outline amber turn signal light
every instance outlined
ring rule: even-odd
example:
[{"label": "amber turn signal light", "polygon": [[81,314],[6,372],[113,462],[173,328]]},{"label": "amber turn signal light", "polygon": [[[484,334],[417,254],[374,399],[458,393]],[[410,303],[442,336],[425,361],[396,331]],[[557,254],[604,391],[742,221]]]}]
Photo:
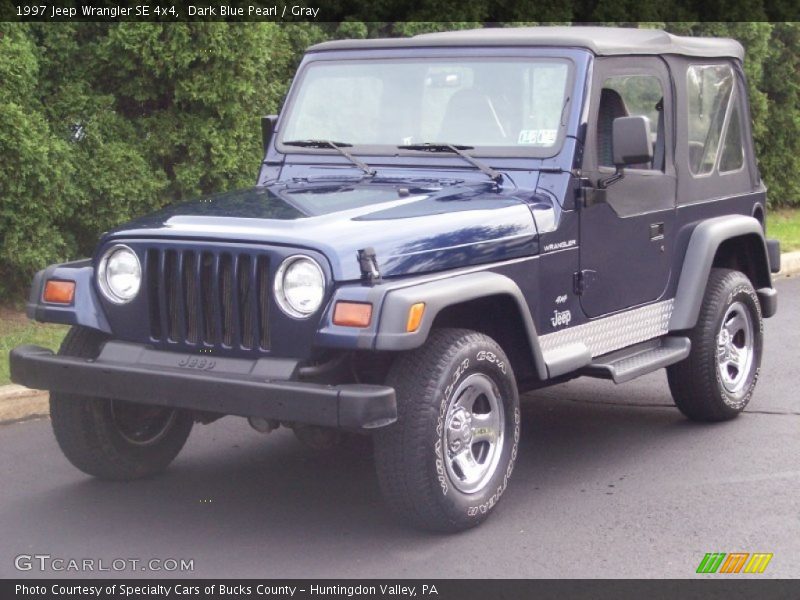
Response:
[{"label": "amber turn signal light", "polygon": [[416,303],[410,307],[407,322],[407,332],[414,332],[419,328],[424,314],[425,307],[425,303]]},{"label": "amber turn signal light", "polygon": [[75,290],[75,281],[48,280],[46,283],[43,296],[44,301],[49,303],[64,304],[69,304],[73,302]]},{"label": "amber turn signal light", "polygon": [[341,301],[336,303],[333,319],[334,325],[353,327],[368,327],[371,321],[372,309],[372,304],[368,303],[347,302]]}]

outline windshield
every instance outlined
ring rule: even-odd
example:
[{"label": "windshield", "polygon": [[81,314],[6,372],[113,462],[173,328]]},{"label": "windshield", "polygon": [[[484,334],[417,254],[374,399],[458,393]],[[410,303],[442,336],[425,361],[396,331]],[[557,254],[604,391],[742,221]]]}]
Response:
[{"label": "windshield", "polygon": [[303,73],[283,124],[281,140],[335,140],[380,153],[396,153],[399,146],[429,143],[442,143],[467,146],[492,154],[513,149],[512,155],[552,156],[557,152],[563,133],[562,114],[568,99],[569,61],[560,59],[501,59],[391,59],[352,61],[318,61],[310,63]]}]

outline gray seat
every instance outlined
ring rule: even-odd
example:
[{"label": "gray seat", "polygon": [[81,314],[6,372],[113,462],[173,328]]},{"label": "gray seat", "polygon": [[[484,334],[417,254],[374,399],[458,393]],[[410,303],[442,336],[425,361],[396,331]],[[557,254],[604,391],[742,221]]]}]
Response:
[{"label": "gray seat", "polygon": [[620,94],[615,90],[608,88],[603,88],[601,92],[597,122],[597,143],[598,165],[613,167],[613,155],[612,140],[613,122],[616,118],[629,116],[627,108]]}]

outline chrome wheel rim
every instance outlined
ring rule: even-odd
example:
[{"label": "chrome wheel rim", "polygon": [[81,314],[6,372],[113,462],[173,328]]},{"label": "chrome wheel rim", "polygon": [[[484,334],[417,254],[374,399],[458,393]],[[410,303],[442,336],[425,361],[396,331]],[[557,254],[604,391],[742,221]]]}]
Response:
[{"label": "chrome wheel rim", "polygon": [[144,446],[154,444],[165,436],[177,418],[177,410],[154,406],[149,406],[116,400],[110,402],[113,421],[120,435],[128,442],[135,445]]},{"label": "chrome wheel rim", "polygon": [[446,457],[445,464],[448,477],[456,489],[469,494],[481,491],[493,477],[501,457],[504,439],[505,419],[503,404],[499,390],[492,379],[481,373],[476,373],[467,377],[456,389],[452,396],[445,418],[442,439]]},{"label": "chrome wheel rim", "polygon": [[743,303],[737,301],[729,306],[723,318],[717,338],[717,367],[719,376],[725,390],[731,394],[738,394],[745,388],[754,358],[754,328],[750,311]]}]

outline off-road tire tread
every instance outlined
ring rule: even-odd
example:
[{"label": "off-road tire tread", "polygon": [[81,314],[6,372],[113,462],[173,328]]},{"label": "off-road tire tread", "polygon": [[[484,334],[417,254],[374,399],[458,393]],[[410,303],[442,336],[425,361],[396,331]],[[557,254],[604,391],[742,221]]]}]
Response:
[{"label": "off-road tire tread", "polygon": [[[729,420],[736,417],[741,411],[728,406],[721,402],[716,382],[716,365],[715,360],[717,329],[720,306],[725,300],[731,289],[741,285],[752,286],[748,277],[739,271],[712,267],[697,322],[694,328],[688,332],[691,343],[690,355],[686,359],[667,368],[667,376],[670,390],[677,408],[689,419],[702,422],[715,422]],[[754,325],[758,336],[761,327],[759,311],[758,320]]]},{"label": "off-road tire tread", "polygon": [[446,532],[458,531],[478,525],[487,517],[488,513],[457,521],[446,514],[438,502],[441,492],[438,482],[431,482],[430,474],[414,468],[410,465],[423,463],[431,448],[428,442],[430,425],[438,420],[437,382],[445,371],[452,368],[454,358],[463,348],[477,343],[490,346],[496,355],[506,358],[503,350],[488,336],[471,330],[442,328],[432,330],[425,345],[400,355],[391,367],[386,383],[396,390],[398,401],[398,421],[405,423],[404,427],[393,425],[376,433],[374,448],[379,485],[390,510],[412,526],[429,531]]}]

